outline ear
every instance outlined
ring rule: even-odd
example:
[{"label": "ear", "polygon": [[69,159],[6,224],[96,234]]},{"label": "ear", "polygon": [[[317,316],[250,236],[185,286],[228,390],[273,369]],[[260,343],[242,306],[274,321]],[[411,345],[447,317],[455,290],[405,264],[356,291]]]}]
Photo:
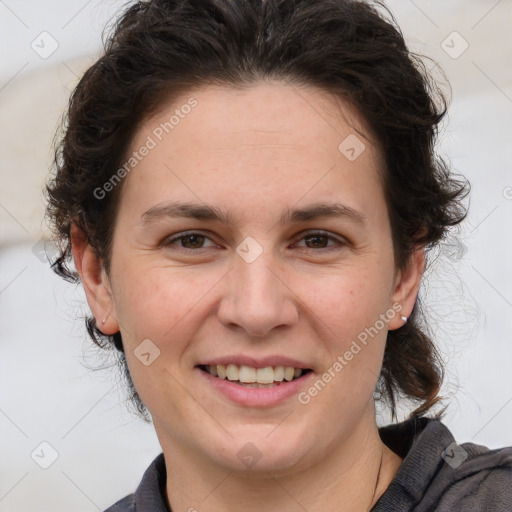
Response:
[{"label": "ear", "polygon": [[71,228],[71,237],[72,249],[75,266],[83,284],[88,304],[95,318],[97,327],[106,335],[111,335],[119,331],[119,325],[116,318],[113,298],[110,283],[102,261],[98,256],[90,244],[86,235],[74,222]]},{"label": "ear", "polygon": [[391,304],[394,304],[393,310],[396,310],[398,303],[401,307],[399,313],[392,318],[388,324],[388,329],[391,330],[397,329],[405,323],[401,318],[401,316],[409,317],[415,304],[425,265],[425,259],[424,246],[419,246],[412,254],[404,269],[400,270],[397,274],[394,290],[392,297]]}]

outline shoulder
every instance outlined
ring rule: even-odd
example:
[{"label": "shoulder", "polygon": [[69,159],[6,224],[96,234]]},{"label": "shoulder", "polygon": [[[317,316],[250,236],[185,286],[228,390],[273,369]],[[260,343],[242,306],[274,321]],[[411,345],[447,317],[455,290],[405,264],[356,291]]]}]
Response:
[{"label": "shoulder", "polygon": [[485,510],[503,512],[512,510],[512,447],[493,449],[472,443],[457,444],[449,429],[439,420],[423,418],[415,418],[396,425],[391,425],[380,429],[382,440],[404,459],[393,480],[373,510],[377,512],[392,510],[396,512],[449,512],[474,512]]},{"label": "shoulder", "polygon": [[136,512],[135,503],[135,496],[133,493],[118,501],[103,512]]},{"label": "shoulder", "polygon": [[446,448],[443,458],[444,462],[429,488],[429,494],[436,496],[439,504],[447,510],[476,511],[481,510],[508,511],[512,509],[512,447],[507,447],[496,449],[488,449],[487,447],[471,443],[465,443]]},{"label": "shoulder", "polygon": [[134,493],[130,494],[123,498],[107,509],[103,512],[140,512],[144,511],[161,512],[170,512],[166,503],[166,494],[165,490],[166,480],[166,467],[163,453],[160,453],[153,461],[146,470],[139,485]]}]

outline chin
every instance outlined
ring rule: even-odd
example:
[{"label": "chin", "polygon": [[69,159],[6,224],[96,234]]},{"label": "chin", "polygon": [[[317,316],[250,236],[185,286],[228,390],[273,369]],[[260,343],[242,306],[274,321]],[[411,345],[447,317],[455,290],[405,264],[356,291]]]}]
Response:
[{"label": "chin", "polygon": [[208,448],[210,458],[216,463],[230,471],[253,476],[262,473],[288,473],[297,471],[306,454],[311,455],[311,448],[301,438],[296,429],[292,431],[283,430],[279,435],[271,430],[276,429],[275,425],[271,428],[264,428],[257,426],[250,428],[244,427],[244,432],[232,437],[225,436],[217,449],[211,452],[212,444]]}]

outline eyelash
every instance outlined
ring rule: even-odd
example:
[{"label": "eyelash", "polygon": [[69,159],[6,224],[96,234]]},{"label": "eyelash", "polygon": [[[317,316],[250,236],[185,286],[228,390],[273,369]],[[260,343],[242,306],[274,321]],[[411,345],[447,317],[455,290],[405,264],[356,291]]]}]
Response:
[{"label": "eyelash", "polygon": [[[310,232],[302,233],[300,238],[296,241],[301,241],[307,238],[317,236],[325,238],[331,241],[337,242],[338,246],[346,246],[347,242],[324,231],[312,231]],[[168,247],[173,245],[177,241],[196,235],[202,236],[211,241],[211,239],[202,233],[194,231],[184,232],[163,241],[162,246]],[[326,251],[336,249],[335,245],[317,249],[305,247],[305,249],[317,252],[321,251],[325,252]],[[179,250],[185,252],[199,252],[208,248],[191,249],[183,247],[178,247]]]}]

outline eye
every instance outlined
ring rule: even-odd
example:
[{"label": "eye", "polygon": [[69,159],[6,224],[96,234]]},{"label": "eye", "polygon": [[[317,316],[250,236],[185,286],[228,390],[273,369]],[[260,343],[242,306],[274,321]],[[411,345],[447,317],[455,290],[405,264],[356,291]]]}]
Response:
[{"label": "eye", "polygon": [[[205,248],[204,245],[205,241],[211,241],[206,235],[196,232],[185,232],[187,233],[182,233],[167,239],[163,241],[162,246],[169,246],[176,245],[180,248],[187,250],[197,250]],[[211,247],[217,245],[212,243]]]},{"label": "eye", "polygon": [[[174,246],[185,251],[197,251],[217,246],[209,237],[199,232],[184,232],[168,238],[162,242],[162,246],[168,247]],[[338,246],[344,246],[347,244],[342,238],[336,237],[326,232],[316,231],[303,234],[299,241],[300,242],[304,241],[306,245],[302,245],[308,249],[321,249],[329,250]],[[204,245],[207,241],[211,242],[209,246]],[[295,245],[301,247],[298,243]]]},{"label": "eye", "polygon": [[346,242],[342,239],[334,236],[326,232],[317,231],[315,232],[310,232],[302,236],[301,241],[305,241],[307,248],[312,249],[330,249],[334,245],[328,246],[328,241],[335,242],[334,247],[335,245],[342,246],[346,245]]}]

